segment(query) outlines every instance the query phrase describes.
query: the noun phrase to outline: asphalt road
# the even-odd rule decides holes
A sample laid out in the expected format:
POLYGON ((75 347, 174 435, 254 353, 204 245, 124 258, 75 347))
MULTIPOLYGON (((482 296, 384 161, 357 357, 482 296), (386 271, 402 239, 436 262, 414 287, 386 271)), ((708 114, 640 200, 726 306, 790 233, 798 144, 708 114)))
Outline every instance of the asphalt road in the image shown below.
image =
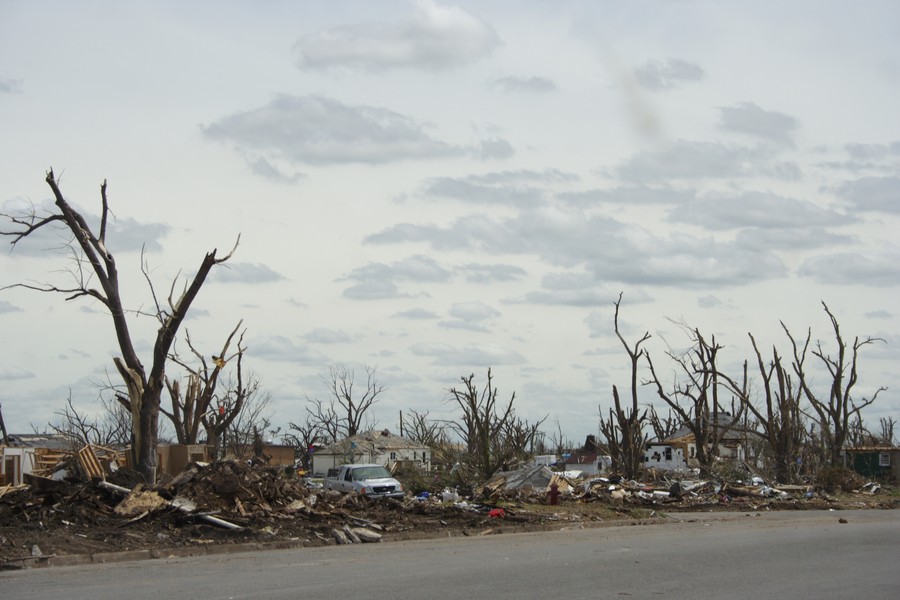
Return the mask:
POLYGON ((397 599, 492 600, 546 598, 637 598, 758 600, 771 598, 895 600, 900 597, 900 511, 871 511, 675 514, 663 525, 601 527, 550 532, 302 549, 32 570, 0 573, 0 599, 53 599, 130 600, 142 598, 173 599, 311 598, 357 600, 397 599))

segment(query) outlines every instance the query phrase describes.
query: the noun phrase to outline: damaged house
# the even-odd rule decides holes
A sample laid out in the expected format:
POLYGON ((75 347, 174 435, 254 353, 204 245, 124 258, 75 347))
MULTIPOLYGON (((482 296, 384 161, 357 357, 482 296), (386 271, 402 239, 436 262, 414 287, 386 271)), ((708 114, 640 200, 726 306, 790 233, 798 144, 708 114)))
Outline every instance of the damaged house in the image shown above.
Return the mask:
POLYGON ((382 465, 391 470, 397 465, 414 465, 425 471, 431 470, 432 449, 405 438, 392 434, 387 429, 379 431, 373 430, 349 437, 341 441, 316 450, 312 458, 312 471, 315 476, 322 476, 332 469, 349 463, 372 463, 382 465))

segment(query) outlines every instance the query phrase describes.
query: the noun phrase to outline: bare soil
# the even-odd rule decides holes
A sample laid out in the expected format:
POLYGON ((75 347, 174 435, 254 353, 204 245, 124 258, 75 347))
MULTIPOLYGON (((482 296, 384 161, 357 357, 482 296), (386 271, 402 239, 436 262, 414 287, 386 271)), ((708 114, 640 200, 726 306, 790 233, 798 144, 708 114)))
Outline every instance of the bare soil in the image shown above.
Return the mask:
POLYGON ((595 525, 601 522, 645 522, 666 512, 709 510, 757 511, 762 510, 897 508, 897 499, 891 495, 846 494, 836 497, 818 494, 813 497, 769 498, 686 496, 680 499, 648 500, 637 496, 617 500, 596 492, 563 497, 559 505, 550 506, 544 493, 441 502, 437 497, 377 500, 308 488, 304 481, 273 467, 252 467, 240 462, 222 462, 203 467, 194 466, 166 484, 142 491, 124 470, 111 482, 135 490, 130 499, 95 482, 63 481, 14 489, 0 496, 0 568, 19 568, 40 557, 257 542, 289 542, 305 545, 336 544, 334 529, 363 527, 387 539, 457 535, 477 535, 554 527, 595 525), (241 527, 233 531, 205 521, 203 515, 211 515, 241 527), (190 514, 171 505, 176 498, 178 503, 189 501, 193 505, 190 514))

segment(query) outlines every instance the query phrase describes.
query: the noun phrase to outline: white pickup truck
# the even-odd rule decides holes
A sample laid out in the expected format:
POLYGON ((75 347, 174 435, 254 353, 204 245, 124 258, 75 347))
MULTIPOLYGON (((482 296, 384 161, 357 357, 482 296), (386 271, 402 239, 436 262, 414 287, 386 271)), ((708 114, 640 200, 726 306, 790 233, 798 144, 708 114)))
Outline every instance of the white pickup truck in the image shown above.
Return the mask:
POLYGON ((324 488, 344 492, 361 494, 371 498, 379 498, 388 497, 401 499, 405 496, 402 484, 391 476, 390 472, 383 466, 375 464, 346 464, 335 470, 330 470, 324 481, 324 488))

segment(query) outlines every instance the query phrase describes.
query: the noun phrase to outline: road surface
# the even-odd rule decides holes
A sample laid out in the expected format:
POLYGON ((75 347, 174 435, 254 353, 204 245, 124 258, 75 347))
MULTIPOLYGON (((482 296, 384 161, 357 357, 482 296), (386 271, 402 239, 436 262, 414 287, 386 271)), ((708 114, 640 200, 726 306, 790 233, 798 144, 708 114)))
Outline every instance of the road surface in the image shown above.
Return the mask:
POLYGON ((674 514, 666 524, 575 529, 550 532, 329 547, 30 570, 0 573, 0 596, 4 599, 114 600, 155 599, 327 599, 364 600, 390 599, 493 600, 545 598, 663 598, 670 599, 725 598, 732 600, 773 598, 895 600, 900 597, 900 511, 856 511, 674 514))

